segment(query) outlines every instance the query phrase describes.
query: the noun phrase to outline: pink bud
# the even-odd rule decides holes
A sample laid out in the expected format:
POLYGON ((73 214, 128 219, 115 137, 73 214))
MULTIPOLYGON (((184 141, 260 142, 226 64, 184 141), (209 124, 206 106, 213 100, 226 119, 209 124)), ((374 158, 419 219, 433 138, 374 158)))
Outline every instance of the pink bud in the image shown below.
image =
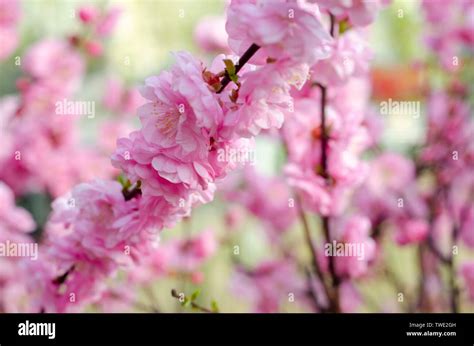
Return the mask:
POLYGON ((103 48, 100 42, 94 41, 89 41, 85 43, 85 48, 88 54, 94 57, 97 57, 103 54, 103 48))
POLYGON ((193 284, 201 284, 204 280, 204 274, 201 272, 193 272, 191 276, 191 280, 193 284))
POLYGON ((79 14, 80 20, 84 23, 89 23, 95 21, 98 17, 98 13, 99 15, 97 8, 96 8, 92 6, 84 6, 79 9, 79 14))

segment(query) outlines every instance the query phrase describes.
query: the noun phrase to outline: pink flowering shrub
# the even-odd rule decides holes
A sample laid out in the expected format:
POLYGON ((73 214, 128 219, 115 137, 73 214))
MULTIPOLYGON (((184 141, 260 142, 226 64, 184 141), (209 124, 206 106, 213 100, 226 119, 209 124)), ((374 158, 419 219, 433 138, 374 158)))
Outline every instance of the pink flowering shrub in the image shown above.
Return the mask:
POLYGON ((440 2, 420 1, 424 20, 418 33, 426 44, 425 60, 414 63, 423 80, 404 76, 380 82, 380 50, 391 46, 377 43, 374 21, 394 15, 388 0, 296 1, 231 0, 222 14, 193 19, 194 31, 187 39, 204 56, 198 57, 183 49, 173 53, 167 62, 148 57, 168 43, 152 29, 153 45, 136 56, 132 54, 141 41, 129 42, 134 15, 118 7, 79 6, 74 14, 74 31, 25 39, 18 29, 22 6, 16 1, 0 1, 0 67, 16 69, 0 92, 0 312, 150 312, 195 310, 200 312, 239 311, 264 312, 449 312, 472 311, 474 292, 472 253, 474 245, 474 124, 472 116, 472 88, 467 80, 472 68, 472 3, 468 1, 440 2), (404 122, 419 135, 411 142, 403 131, 392 134, 404 122), (19 244, 29 245, 30 253, 6 252, 19 244), (397 100, 407 90, 417 90, 411 100, 397 100), (393 283, 393 293, 378 288, 393 283), (109 41, 118 26, 121 33, 109 41), (395 95, 388 101, 379 95, 395 95))

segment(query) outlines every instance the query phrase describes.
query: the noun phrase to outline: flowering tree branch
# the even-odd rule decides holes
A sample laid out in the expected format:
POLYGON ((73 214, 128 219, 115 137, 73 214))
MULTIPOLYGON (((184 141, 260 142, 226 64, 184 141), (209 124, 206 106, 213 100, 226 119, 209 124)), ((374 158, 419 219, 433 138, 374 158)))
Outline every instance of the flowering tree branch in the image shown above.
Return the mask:
MULTIPOLYGON (((237 74, 241 69, 250 59, 259 49, 261 47, 255 44, 252 44, 247 50, 240 58, 238 62, 235 66, 235 74, 237 74)), ((221 82, 221 86, 220 88, 217 92, 218 94, 222 92, 231 81, 231 79, 226 69, 225 75, 221 82)))
MULTIPOLYGON (((327 157, 328 153, 328 136, 326 120, 326 113, 327 91, 326 87, 318 83, 317 84, 321 91, 321 108, 320 110, 321 116, 321 175, 329 184, 328 163, 327 157)), ((329 256, 329 270, 334 291, 331 297, 329 297, 331 300, 332 310, 336 312, 340 312, 339 296, 339 292, 340 279, 339 279, 335 269, 335 259, 333 256, 329 256)), ((322 227, 326 243, 331 243, 331 238, 329 220, 329 216, 322 216, 322 227)), ((335 22, 335 17, 330 13, 330 33, 334 38, 335 22)))
POLYGON ((175 298, 180 302, 182 306, 186 306, 189 305, 194 309, 202 312, 209 313, 214 313, 218 312, 217 309, 212 309, 204 307, 194 301, 197 296, 194 295, 190 297, 185 296, 184 294, 179 294, 175 289, 171 289, 171 296, 175 298))

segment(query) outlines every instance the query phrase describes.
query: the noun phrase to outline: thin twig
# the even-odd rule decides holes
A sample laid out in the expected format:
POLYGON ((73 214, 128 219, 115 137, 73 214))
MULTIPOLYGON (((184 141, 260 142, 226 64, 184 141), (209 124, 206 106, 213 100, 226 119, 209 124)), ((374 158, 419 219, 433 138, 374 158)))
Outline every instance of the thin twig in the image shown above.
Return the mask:
MULTIPOLYGON (((297 204, 299 216, 302 222, 306 243, 307 243, 311 253, 312 257, 312 266, 320 282, 324 289, 327 299, 331 301, 331 293, 329 288, 324 277, 324 275, 319 265, 317 251, 312 240, 309 224, 305 214, 301 207, 300 199, 297 196, 297 204)), ((319 307, 319 302, 316 298, 316 303, 319 307)))
MULTIPOLYGON (((215 313, 215 312, 194 302, 195 301, 191 301, 189 302, 192 308, 206 313, 215 313)), ((171 292, 171 296, 177 299, 181 303, 180 299, 181 299, 180 295, 178 293, 175 289, 172 289, 171 292)))
MULTIPOLYGON (((235 73, 237 74, 241 69, 250 59, 259 49, 261 47, 255 44, 252 44, 247 50, 240 58, 238 62, 235 66, 235 73)), ((218 89, 217 94, 221 93, 230 82, 232 80, 226 70, 224 77, 221 82, 221 86, 219 90, 218 89)))

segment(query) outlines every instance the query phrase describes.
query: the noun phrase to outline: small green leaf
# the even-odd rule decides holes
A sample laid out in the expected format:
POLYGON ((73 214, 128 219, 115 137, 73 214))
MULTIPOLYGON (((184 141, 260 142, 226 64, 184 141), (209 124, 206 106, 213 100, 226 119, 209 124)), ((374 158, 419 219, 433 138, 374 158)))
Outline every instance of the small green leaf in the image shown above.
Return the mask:
POLYGON ((223 61, 226 67, 226 70, 229 77, 234 83, 237 83, 238 81, 238 77, 236 74, 236 69, 234 64, 232 60, 228 59, 224 59, 223 61))
POLYGON ((199 290, 197 290, 194 292, 192 294, 190 299, 194 302, 197 299, 201 292, 201 290, 197 289, 199 290))
POLYGON ((184 299, 184 301, 180 304, 184 307, 186 307, 190 306, 191 302, 191 299, 190 301, 189 297, 186 296, 184 299))
POLYGON ((211 310, 216 313, 220 312, 219 311, 218 305, 216 300, 212 300, 211 303, 211 310))
POLYGON ((130 179, 129 181, 124 175, 120 174, 117 178, 118 182, 122 185, 123 188, 128 189, 131 185, 130 179))
POLYGON ((339 34, 343 34, 344 33, 350 29, 351 29, 351 25, 347 19, 340 21, 339 24, 339 34))
POLYGON ((236 70, 235 71, 235 66, 232 60, 228 59, 224 59, 223 61, 226 67, 227 72, 231 75, 235 74, 236 70))

